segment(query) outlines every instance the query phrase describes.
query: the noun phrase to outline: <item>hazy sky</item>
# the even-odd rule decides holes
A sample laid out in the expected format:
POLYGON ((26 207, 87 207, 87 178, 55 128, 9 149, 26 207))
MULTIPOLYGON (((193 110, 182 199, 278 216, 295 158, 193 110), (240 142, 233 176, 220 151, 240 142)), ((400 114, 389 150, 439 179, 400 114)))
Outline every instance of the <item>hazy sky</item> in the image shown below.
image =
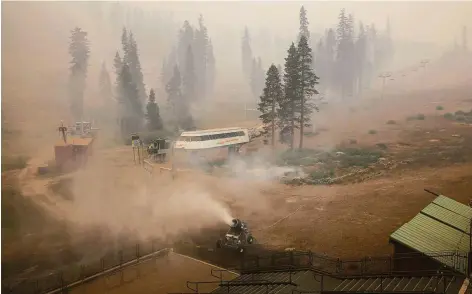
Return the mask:
POLYGON ((385 28, 386 19, 390 16, 393 35, 395 39, 417 40, 423 42, 437 42, 443 44, 452 43, 455 37, 459 37, 462 25, 466 25, 472 28, 472 1, 417 1, 413 2, 399 1, 312 1, 305 2, 293 1, 213 1, 204 2, 194 1, 180 2, 175 1, 171 2, 136 2, 132 5, 174 10, 176 19, 184 18, 196 19, 195 14, 202 13, 205 17, 208 27, 214 29, 218 28, 225 29, 232 28, 239 29, 246 24, 252 28, 269 27, 285 32, 296 30, 298 26, 298 9, 303 4, 308 11, 308 16, 312 29, 321 30, 336 23, 339 10, 344 7, 348 13, 353 13, 356 19, 369 23, 374 23, 381 29, 385 28))

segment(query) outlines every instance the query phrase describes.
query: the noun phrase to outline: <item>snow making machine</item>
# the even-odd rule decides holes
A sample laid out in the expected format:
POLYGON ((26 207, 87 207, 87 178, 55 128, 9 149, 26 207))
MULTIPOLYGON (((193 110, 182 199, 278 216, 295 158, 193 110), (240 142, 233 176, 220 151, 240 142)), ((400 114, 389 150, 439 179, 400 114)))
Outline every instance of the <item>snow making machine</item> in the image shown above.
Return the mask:
POLYGON ((166 162, 167 154, 170 152, 171 148, 171 144, 170 140, 161 138, 157 138, 157 139, 152 140, 148 147, 147 146, 147 151, 148 155, 152 158, 154 162, 158 162, 162 163, 166 162))
POLYGON ((233 219, 229 229, 225 235, 225 236, 219 239, 216 244, 216 248, 225 248, 233 250, 237 250, 239 253, 243 253, 245 250, 247 245, 253 244, 255 240, 249 230, 247 224, 239 219, 233 219))

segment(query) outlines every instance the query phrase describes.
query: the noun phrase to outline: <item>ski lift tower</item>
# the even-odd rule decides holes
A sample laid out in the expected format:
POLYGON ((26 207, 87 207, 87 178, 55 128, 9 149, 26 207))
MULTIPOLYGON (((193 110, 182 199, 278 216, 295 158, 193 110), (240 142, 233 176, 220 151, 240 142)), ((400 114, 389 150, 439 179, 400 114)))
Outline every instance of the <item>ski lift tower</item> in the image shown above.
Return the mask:
POLYGON ((391 73, 387 72, 383 72, 385 73, 381 73, 378 77, 382 79, 382 86, 381 95, 381 99, 383 99, 385 87, 385 82, 387 78, 391 77, 391 73))

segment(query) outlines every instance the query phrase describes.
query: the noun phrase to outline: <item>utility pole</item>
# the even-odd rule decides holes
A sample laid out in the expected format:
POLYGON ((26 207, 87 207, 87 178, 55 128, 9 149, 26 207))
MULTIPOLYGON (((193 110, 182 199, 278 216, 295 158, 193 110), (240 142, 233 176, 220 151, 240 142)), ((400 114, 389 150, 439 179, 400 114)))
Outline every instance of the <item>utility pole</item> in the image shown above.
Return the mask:
POLYGON ((58 129, 59 131, 62 135, 63 140, 66 145, 67 143, 67 138, 66 134, 67 130, 67 127, 64 126, 62 121, 61 120, 61 125, 58 129))
POLYGON ((385 87, 385 83, 386 79, 387 78, 391 77, 391 74, 387 72, 381 74, 380 73, 379 78, 382 78, 382 86, 381 95, 381 99, 383 99, 384 91, 385 87))
POLYGON ((429 62, 429 61, 428 59, 424 59, 420 62, 421 66, 420 67, 424 69, 422 70, 424 70, 426 66, 429 62))

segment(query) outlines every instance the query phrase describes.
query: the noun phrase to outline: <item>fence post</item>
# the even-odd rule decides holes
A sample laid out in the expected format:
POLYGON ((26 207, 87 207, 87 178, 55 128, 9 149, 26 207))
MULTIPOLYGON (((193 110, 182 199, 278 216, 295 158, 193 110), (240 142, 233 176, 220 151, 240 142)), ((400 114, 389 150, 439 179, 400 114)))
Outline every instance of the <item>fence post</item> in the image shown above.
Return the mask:
POLYGON ((82 265, 80 267, 80 275, 81 285, 84 281, 85 277, 85 267, 86 266, 82 265))
POLYGON ((293 250, 291 250, 289 254, 290 258, 290 265, 294 266, 292 265, 294 265, 294 261, 293 250))
POLYGON ((444 293, 446 293, 447 283, 446 281, 447 277, 448 276, 444 276, 444 293))
POLYGON ((121 249, 119 252, 119 256, 120 264, 119 266, 121 274, 120 280, 120 284, 122 284, 124 281, 124 273, 122 265, 123 267, 123 252, 121 249))
MULTIPOLYGON (((137 265, 140 261, 139 259, 140 257, 140 251, 139 242, 136 246, 136 247, 137 263, 136 261, 137 265)), ((136 266, 136 269, 137 279, 139 279, 141 275, 140 274, 140 267, 138 266, 136 266)))
MULTIPOLYGON (((39 279, 37 279, 35 285, 36 283, 36 292, 34 293, 41 293, 40 287, 39 284, 39 279)), ((8 292, 11 293, 12 293, 12 291, 8 292)))
POLYGON ((60 282, 61 293, 64 293, 64 283, 63 274, 62 270, 59 274, 59 278, 60 282))
POLYGON ((320 291, 323 291, 324 290, 323 286, 324 288, 324 276, 322 273, 321 278, 321 285, 320 289, 321 287, 320 291))
POLYGON ((390 253, 389 258, 389 270, 390 274, 392 274, 393 268, 393 257, 390 253))
POLYGON ((311 250, 308 251, 309 261, 309 266, 312 267, 313 267, 313 252, 312 254, 311 250))
POLYGON ((104 273, 105 269, 105 259, 103 256, 100 261, 101 262, 101 266, 102 274, 104 273))
POLYGON ((104 275, 105 269, 105 257, 102 257, 100 260, 101 265, 101 269, 103 277, 104 288, 105 287, 107 287, 107 279, 104 275))

